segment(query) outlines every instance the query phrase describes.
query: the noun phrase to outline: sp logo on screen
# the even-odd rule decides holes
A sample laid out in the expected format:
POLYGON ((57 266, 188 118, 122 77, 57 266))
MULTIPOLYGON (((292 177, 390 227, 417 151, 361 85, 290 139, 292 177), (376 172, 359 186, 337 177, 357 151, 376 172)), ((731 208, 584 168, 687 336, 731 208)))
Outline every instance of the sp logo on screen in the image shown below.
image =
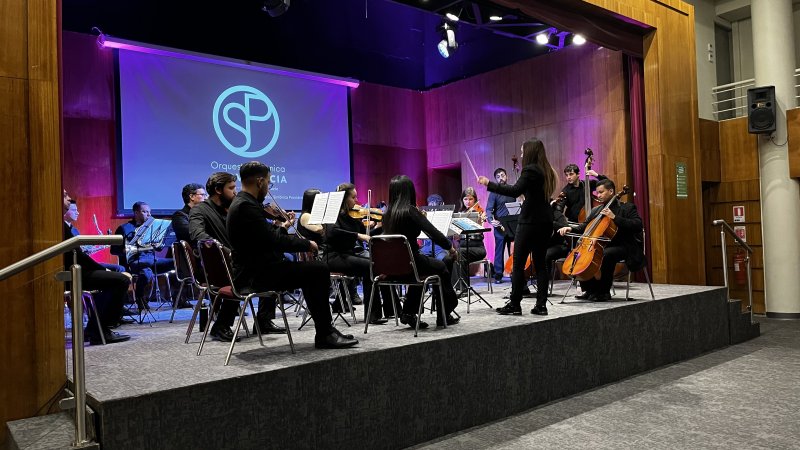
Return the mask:
POLYGON ((269 97, 259 90, 251 86, 239 85, 228 88, 218 96, 215 102, 213 112, 213 122, 215 133, 222 144, 230 151, 239 156, 250 158, 255 158, 265 155, 274 147, 278 140, 280 132, 280 122, 278 113, 269 97))

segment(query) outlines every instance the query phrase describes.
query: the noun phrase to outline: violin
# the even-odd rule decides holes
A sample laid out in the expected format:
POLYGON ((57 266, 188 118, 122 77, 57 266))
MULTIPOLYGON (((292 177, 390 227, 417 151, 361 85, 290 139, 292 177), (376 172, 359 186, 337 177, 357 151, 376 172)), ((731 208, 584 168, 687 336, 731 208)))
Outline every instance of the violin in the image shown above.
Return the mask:
POLYGON ((368 221, 381 222, 383 217, 383 211, 379 208, 367 208, 355 207, 347 211, 348 215, 353 218, 368 221))
POLYGON ((267 217, 272 220, 283 222, 287 222, 291 221, 289 214, 278 206, 270 203, 263 204, 263 209, 267 217))
MULTIPOLYGON (((612 219, 605 215, 599 213, 587 225, 581 237, 574 248, 567 256, 562 266, 562 272, 567 276, 576 278, 582 282, 593 278, 600 279, 600 269, 602 262, 605 245, 616 235, 617 226, 612 219)), ((623 189, 612 198, 603 209, 607 209, 621 197, 629 193, 629 188, 626 184, 623 189)))

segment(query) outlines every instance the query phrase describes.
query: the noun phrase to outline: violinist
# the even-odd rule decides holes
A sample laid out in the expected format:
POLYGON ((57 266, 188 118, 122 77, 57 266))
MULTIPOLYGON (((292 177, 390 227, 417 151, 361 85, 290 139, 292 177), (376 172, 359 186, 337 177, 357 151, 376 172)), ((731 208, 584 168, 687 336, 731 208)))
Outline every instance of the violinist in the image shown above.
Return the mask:
MULTIPOLYGON (((367 233, 366 225, 360 217, 364 216, 366 220, 374 221, 378 217, 372 217, 373 212, 370 212, 370 217, 366 218, 366 211, 360 208, 355 185, 348 183, 342 183, 337 187, 337 191, 344 191, 345 195, 340 212, 335 223, 326 237, 326 242, 324 260, 331 271, 359 277, 363 280, 363 291, 365 304, 369 305, 372 286, 372 280, 370 276, 370 264, 369 255, 363 244, 369 242, 370 237, 367 233), (351 218, 351 214, 358 216, 351 218)), ((366 317, 368 307, 364 309, 365 319, 371 324, 384 324, 388 321, 382 318, 381 312, 383 308, 385 315, 393 315, 391 304, 385 305, 381 309, 381 300, 379 296, 374 300, 373 317, 366 317)))
MULTIPOLYGON (((498 218, 508 216, 509 212, 505 204, 517 201, 515 197, 508 196, 490 191, 487 202, 486 211, 487 218, 493 227, 493 233, 495 245, 493 265, 495 283, 501 283, 503 276, 503 268, 505 264, 505 254, 506 248, 510 249, 511 240, 504 229, 498 218)), ((499 185, 506 185, 508 181, 508 175, 504 168, 499 168, 494 171, 494 178, 499 185)))
POLYGON ((608 208, 604 208, 615 195, 615 184, 609 179, 599 180, 596 187, 597 196, 603 204, 592 209, 586 221, 580 225, 562 227, 558 231, 562 236, 568 232, 583 233, 589 223, 599 215, 605 216, 616 224, 618 228, 615 236, 604 247, 602 264, 600 270, 600 279, 592 279, 582 282, 583 293, 575 298, 596 301, 605 301, 610 300, 610 289, 612 285, 615 267, 618 262, 625 260, 630 270, 638 270, 645 264, 642 239, 643 223, 633 202, 626 203, 614 202, 608 208))
MULTIPOLYGON (((454 260, 448 256, 444 261, 449 270, 453 271, 453 284, 457 282, 460 275, 469 287, 470 285, 469 263, 476 261, 480 261, 486 257, 483 233, 471 233, 459 235, 458 257, 461 261, 460 267, 461 273, 459 274, 452 269, 454 260)), ((484 211, 478 202, 477 193, 473 187, 467 187, 461 193, 462 203, 459 213, 478 212, 481 224, 486 222, 486 216, 484 211)))
POLYGON ((258 291, 279 291, 301 288, 315 325, 315 348, 343 348, 355 345, 359 342, 350 335, 344 335, 333 326, 328 299, 330 272, 325 264, 319 261, 291 262, 284 257, 284 252, 318 251, 318 245, 313 241, 290 235, 285 228, 267 222, 262 203, 269 192, 270 182, 270 167, 256 160, 241 165, 240 172, 242 191, 235 196, 228 213, 227 228, 232 247, 233 271, 236 285, 258 291))
MULTIPOLYGON (((564 202, 565 207, 564 214, 569 222, 578 222, 578 218, 581 210, 584 206, 585 202, 584 196, 585 182, 580 179, 580 170, 576 164, 570 164, 565 167, 564 171, 567 181, 567 185, 561 190, 566 194, 566 198, 564 202)), ((608 178, 604 175, 599 174, 595 171, 590 169, 585 172, 589 176, 596 177, 598 181, 608 178)), ((589 185, 590 192, 594 192, 597 185, 597 181, 591 179, 589 185)))
MULTIPOLYGON (((439 275, 442 281, 441 285, 444 298, 445 312, 437 307, 437 325, 454 325, 460 320, 452 315, 452 311, 458 306, 458 299, 452 285, 446 281, 452 278, 444 262, 420 253, 417 238, 422 230, 437 244, 448 251, 451 257, 455 257, 456 251, 451 242, 427 220, 423 214, 416 207, 416 194, 413 182, 408 176, 398 175, 391 179, 389 187, 389 204, 384 220, 384 232, 391 234, 402 234, 406 237, 413 253, 413 257, 420 276, 439 275)), ((417 326, 417 313, 419 309, 421 296, 421 286, 413 285, 408 288, 400 319, 403 324, 408 325, 413 328, 417 326)), ((434 300, 439 302, 439 289, 432 289, 434 300)), ((422 321, 418 324, 420 329, 427 328, 428 324, 422 321)))
MULTIPOLYGON (((549 241, 553 231, 553 213, 550 204, 550 199, 555 189, 557 175, 548 161, 544 145, 540 140, 534 138, 523 143, 521 149, 522 171, 518 180, 513 186, 499 184, 491 181, 486 176, 480 176, 477 182, 487 186, 488 191, 515 197, 524 194, 526 199, 522 206, 520 217, 515 234, 515 245, 513 253, 512 288, 508 303, 496 311, 502 315, 521 315, 521 300, 526 287, 525 266, 528 255, 532 253, 535 267, 546 267, 546 254, 549 241)), ((538 270, 536 275, 537 279, 537 302, 531 313, 538 315, 547 315, 546 303, 549 278, 546 270, 538 270)))

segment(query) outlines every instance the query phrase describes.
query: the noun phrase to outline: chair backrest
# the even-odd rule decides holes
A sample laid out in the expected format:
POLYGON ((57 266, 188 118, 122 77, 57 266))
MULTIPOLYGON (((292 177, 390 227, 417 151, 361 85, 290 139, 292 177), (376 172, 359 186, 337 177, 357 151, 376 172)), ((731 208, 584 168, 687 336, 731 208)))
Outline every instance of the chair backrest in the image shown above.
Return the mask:
POLYGON ((216 240, 211 239, 209 240, 203 240, 198 242, 198 247, 204 272, 209 286, 215 288, 221 288, 229 286, 233 287, 233 279, 228 262, 223 251, 223 246, 216 240))
POLYGON ((405 236, 403 235, 378 235, 371 237, 369 242, 370 252, 370 262, 371 278, 374 279, 378 276, 385 280, 392 281, 400 281, 421 282, 418 275, 411 248, 405 236))
POLYGON ((190 276, 195 284, 199 285, 205 282, 205 277, 202 269, 193 250, 188 242, 182 240, 172 244, 172 251, 176 270, 179 278, 183 279, 190 276))

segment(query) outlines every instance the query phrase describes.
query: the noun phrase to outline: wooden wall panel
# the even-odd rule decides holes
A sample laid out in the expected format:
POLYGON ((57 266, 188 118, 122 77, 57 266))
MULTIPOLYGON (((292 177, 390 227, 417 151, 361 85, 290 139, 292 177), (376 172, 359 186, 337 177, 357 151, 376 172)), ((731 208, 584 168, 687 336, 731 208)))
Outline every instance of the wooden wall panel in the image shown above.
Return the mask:
POLYGON ((701 157, 701 173, 702 181, 707 182, 717 182, 721 181, 720 166, 719 128, 719 122, 705 119, 699 119, 699 145, 701 157))
POLYGON ((800 178, 800 108, 795 108, 786 111, 788 126, 788 135, 790 138, 788 144, 789 163, 790 177, 795 178, 800 178))
POLYGON ((720 121, 719 124, 720 160, 720 172, 722 181, 750 180, 759 178, 758 167, 758 153, 756 136, 747 132, 747 117, 720 121))
MULTIPOLYGON (((0 241, 0 268, 61 240, 60 144, 59 51, 58 35, 60 28, 58 12, 60 3, 56 0, 36 2, 12 0, 0 3, 0 133, 3 137, 0 156, 6 187, 0 195, 0 201, 14 209, 7 217, 14 220, 3 221, 0 241)), ((63 300, 60 288, 51 276, 60 269, 59 259, 55 259, 0 283, 3 295, 4 315, 14 318, 0 328, 0 380, 0 422, 35 415, 59 391, 65 380, 63 317, 63 300)), ((0 428, 0 443, 5 440, 6 429, 3 424, 0 428)))
POLYGON ((423 105, 422 94, 415 91, 395 88, 366 83, 362 83, 358 88, 351 90, 351 119, 352 137, 354 143, 371 145, 382 145, 400 148, 419 149, 424 148, 424 136, 423 105))

